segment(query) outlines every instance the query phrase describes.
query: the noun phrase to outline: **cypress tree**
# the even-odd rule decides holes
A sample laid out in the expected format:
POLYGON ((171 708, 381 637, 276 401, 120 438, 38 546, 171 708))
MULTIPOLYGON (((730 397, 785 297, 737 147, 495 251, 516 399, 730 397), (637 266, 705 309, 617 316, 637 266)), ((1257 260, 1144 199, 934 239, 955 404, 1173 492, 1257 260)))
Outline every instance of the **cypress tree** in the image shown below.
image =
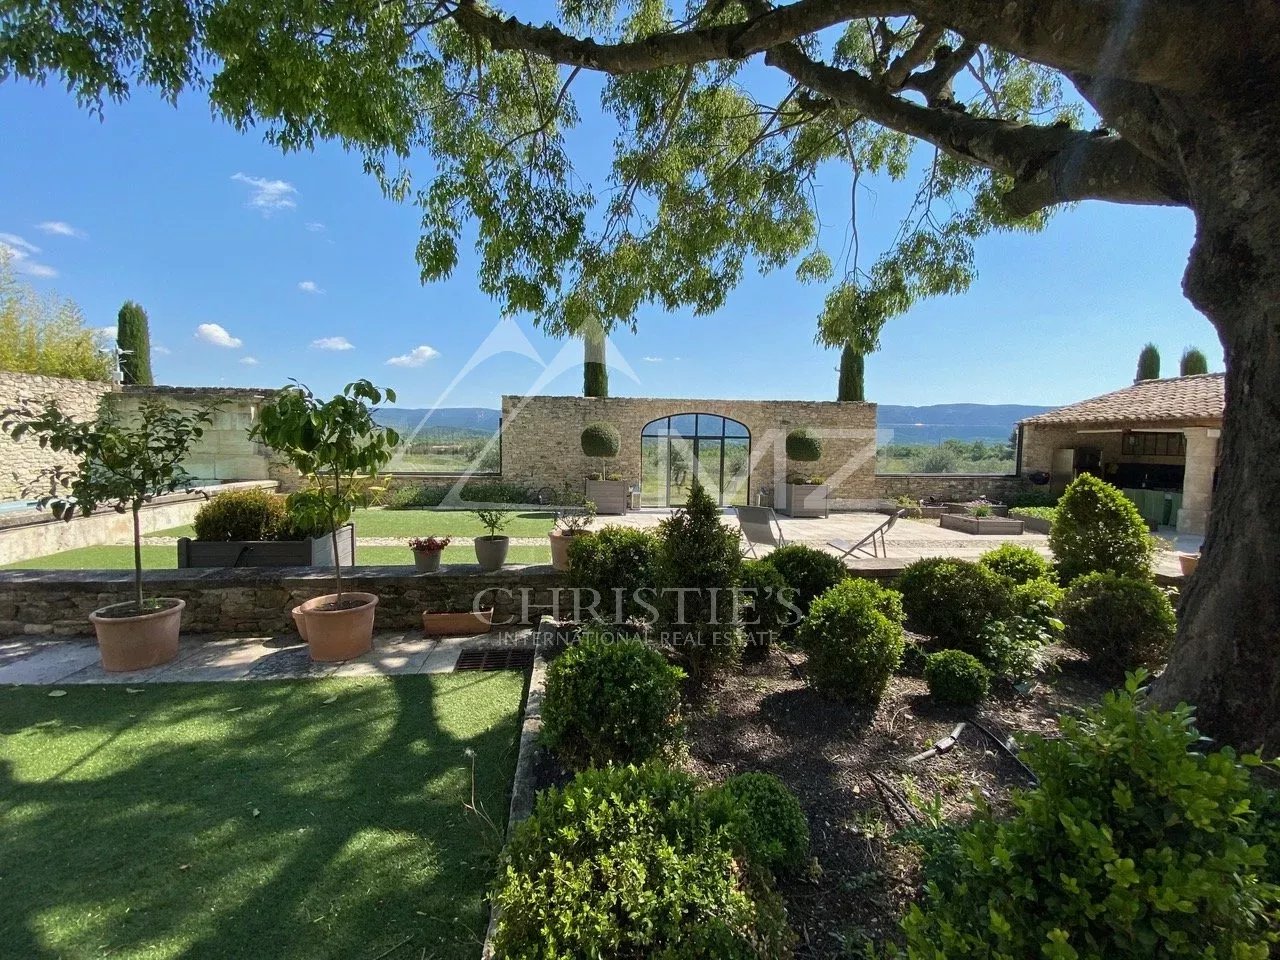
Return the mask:
POLYGON ((1140 351, 1135 382, 1159 379, 1161 362, 1159 351, 1155 344, 1149 343, 1140 351))
POLYGON ((583 332, 584 348, 584 383, 583 392, 585 397, 608 397, 608 378, 606 360, 606 341, 604 329, 596 322, 583 332))
POLYGON ((845 344, 842 350, 839 374, 838 401, 852 401, 861 402, 865 401, 865 389, 864 382, 865 360, 864 355, 851 344, 845 344))
POLYGON ((128 300, 120 309, 117 320, 117 346, 122 352, 120 364, 124 384, 153 385, 150 351, 149 326, 147 314, 140 305, 128 300))
POLYGON ((1180 376, 1187 376, 1208 373, 1208 362, 1204 353, 1195 347, 1189 347, 1183 352, 1180 362, 1180 376))

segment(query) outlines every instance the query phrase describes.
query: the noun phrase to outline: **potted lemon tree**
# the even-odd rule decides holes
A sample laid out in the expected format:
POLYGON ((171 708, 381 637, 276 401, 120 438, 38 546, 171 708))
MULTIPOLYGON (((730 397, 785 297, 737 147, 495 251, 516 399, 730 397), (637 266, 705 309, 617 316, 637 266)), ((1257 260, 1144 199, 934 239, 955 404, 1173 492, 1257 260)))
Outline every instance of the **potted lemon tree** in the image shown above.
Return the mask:
POLYGON ((323 528, 332 539, 334 562, 334 592, 304 601, 293 613, 314 660, 327 662, 351 659, 371 649, 377 595, 344 589, 338 531, 348 522, 355 507, 363 503, 369 482, 389 462, 400 439, 396 431, 379 426, 373 419, 373 407, 384 400, 395 402, 395 391, 376 387, 364 379, 347 384, 340 393, 328 400, 318 399, 307 386, 294 380, 265 404, 249 434, 288 460, 302 475, 315 478, 313 488, 291 496, 288 504, 295 523, 310 529, 323 528))
POLYGON ((8 409, 0 417, 0 426, 15 440, 30 434, 48 449, 67 455, 74 465, 45 468, 35 481, 53 492, 38 498, 40 508, 49 508, 56 518, 68 521, 107 505, 120 513, 131 513, 134 547, 133 598, 94 610, 90 616, 99 644, 103 667, 109 671, 132 671, 160 665, 176 657, 184 602, 180 598, 145 597, 141 555, 141 508, 152 499, 191 485, 192 479, 180 464, 211 422, 216 405, 183 412, 154 399, 142 402, 136 415, 125 417, 111 401, 103 404, 96 421, 80 422, 63 415, 53 399, 38 411, 28 406, 8 409))

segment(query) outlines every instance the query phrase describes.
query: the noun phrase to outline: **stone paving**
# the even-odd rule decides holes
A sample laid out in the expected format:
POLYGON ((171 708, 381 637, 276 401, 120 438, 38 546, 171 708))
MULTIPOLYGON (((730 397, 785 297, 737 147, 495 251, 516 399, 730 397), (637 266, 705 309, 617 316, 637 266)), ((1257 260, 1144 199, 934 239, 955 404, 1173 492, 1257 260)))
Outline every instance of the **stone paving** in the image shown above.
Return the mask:
POLYGON ((141 672, 107 673, 101 666, 96 642, 91 638, 52 639, 43 637, 22 637, 0 640, 0 685, 61 685, 95 683, 131 684, 286 679, 444 673, 452 672, 462 651, 479 647, 525 645, 533 643, 533 631, 529 628, 513 631, 495 631, 481 636, 425 638, 411 633, 378 632, 372 650, 359 658, 339 663, 317 663, 311 660, 306 647, 296 635, 272 637, 239 637, 183 636, 177 658, 167 664, 141 672))

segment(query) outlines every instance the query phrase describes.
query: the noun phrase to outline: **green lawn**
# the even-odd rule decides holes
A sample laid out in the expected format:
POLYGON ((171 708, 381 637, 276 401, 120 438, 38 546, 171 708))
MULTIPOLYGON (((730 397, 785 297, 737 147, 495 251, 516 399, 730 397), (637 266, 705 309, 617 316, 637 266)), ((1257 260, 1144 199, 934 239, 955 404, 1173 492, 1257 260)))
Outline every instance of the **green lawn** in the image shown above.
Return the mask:
MULTIPOLYGON (((74 549, 56 554, 34 558, 7 565, 1 569, 131 569, 133 565, 133 551, 130 545, 104 545, 74 549)), ((357 546, 356 559, 362 565, 413 565, 412 555, 407 546, 357 546)), ((177 561, 177 546, 147 546, 142 547, 144 569, 175 569, 177 561)), ((514 564, 546 564, 550 562, 550 544, 531 546, 514 545, 509 548, 508 562, 514 564)), ((472 546, 458 545, 446 548, 441 562, 458 564, 475 563, 475 555, 472 546)))
MULTIPOLYGON (((472 537, 488 534, 473 512, 427 509, 405 510, 388 510, 381 508, 357 509, 353 516, 357 537, 367 537, 463 536, 472 537)), ((513 537, 546 536, 553 527, 555 516, 554 512, 539 512, 511 511, 508 516, 508 525, 500 532, 513 537)), ((191 526, 181 526, 158 531, 150 535, 172 537, 195 536, 191 526)))
POLYGON ((0 688, 0 866, 4 892, 0 915, 0 955, 18 958, 154 960, 291 960, 411 960, 477 957, 487 917, 484 899, 501 843, 496 830, 462 807, 471 797, 471 762, 463 751, 475 751, 477 795, 495 822, 505 821, 523 677, 506 672, 368 679, 200 684, 69 686, 59 699, 38 687, 0 688))

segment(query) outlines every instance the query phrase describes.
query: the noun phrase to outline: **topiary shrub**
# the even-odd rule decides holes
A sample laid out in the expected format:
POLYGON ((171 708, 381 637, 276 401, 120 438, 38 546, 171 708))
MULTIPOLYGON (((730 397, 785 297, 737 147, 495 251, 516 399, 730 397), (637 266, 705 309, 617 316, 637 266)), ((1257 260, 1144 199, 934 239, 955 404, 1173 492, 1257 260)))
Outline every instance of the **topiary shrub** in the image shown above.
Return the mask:
POLYGON ((1176 616, 1167 595, 1150 580, 1124 577, 1111 573, 1092 573, 1079 578, 1069 587, 1060 606, 1060 618, 1064 625, 1064 641, 1081 652, 1106 673, 1116 674, 1137 666, 1154 666, 1163 663, 1176 633, 1176 616))
POLYGON ((806 818, 797 797, 775 776, 761 772, 751 772, 730 777, 716 790, 732 801, 742 813, 736 825, 737 837, 752 861, 775 872, 793 872, 806 862, 810 846, 810 834, 806 818))
POLYGON ((921 631, 933 637, 942 645, 976 654, 980 652, 982 630, 990 623, 1004 619, 1012 611, 1014 584, 984 565, 952 558, 935 557, 917 561, 907 566, 898 578, 897 587, 901 592, 905 610, 912 623, 921 631))
POLYGON ((963 651, 947 649, 929 656, 926 661, 924 676, 931 695, 941 703, 964 706, 976 705, 988 696, 992 677, 991 672, 974 656, 963 651))
POLYGON ((600 458, 611 458, 617 456, 620 448, 621 438, 618 430, 613 424, 605 422, 595 422, 589 424, 583 429, 580 440, 582 451, 586 456, 600 458))
POLYGON ((799 637, 808 655, 808 674, 814 685, 857 705, 872 706, 880 701, 893 673, 901 663, 904 647, 903 614, 900 594, 867 580, 850 579, 839 583, 814 601, 804 622, 800 625, 799 637))
POLYGON ((821 458, 823 446, 821 439, 804 428, 799 428, 788 433, 785 440, 785 452, 788 460, 798 462, 816 462, 821 458))
POLYGON ((1187 347, 1181 356, 1179 370, 1179 376, 1202 375, 1208 373, 1208 361, 1206 355, 1196 347, 1187 347))
POLYGON ((1165 713, 1148 707, 1134 677, 1122 692, 1109 694, 1080 718, 1062 716, 1060 739, 1029 738, 1021 756, 1038 777, 1040 785, 1015 797, 1007 820, 984 809, 969 826, 940 832, 926 846, 926 897, 903 920, 909 960, 1067 958, 1266 958, 1275 940, 1278 890, 1259 877, 1267 868, 1249 769, 1229 750, 1206 752, 1192 723, 1192 709, 1184 706, 1165 713))
POLYGON ((1139 355, 1135 377, 1135 381, 1153 380, 1160 378, 1161 358, 1157 345, 1149 342, 1142 349, 1139 355))
POLYGON ((659 577, 663 591, 661 598, 664 638, 683 655, 692 679, 700 684, 717 669, 736 662, 741 648, 741 631, 731 618, 731 590, 739 581, 740 564, 739 534, 721 522, 719 508, 695 477, 685 506, 659 525, 659 577))
POLYGON ((533 814, 515 827, 492 898, 499 915, 495 938, 496 956, 533 960, 598 957, 709 960, 756 960, 789 956, 792 937, 780 902, 762 869, 742 864, 742 847, 737 838, 740 810, 720 797, 712 803, 689 775, 653 763, 642 768, 616 767, 582 772, 565 788, 540 792, 533 814))
POLYGON ((284 497, 259 488, 218 493, 198 509, 193 521, 195 539, 202 541, 260 541, 287 538, 290 526, 284 497))
POLYGON ((794 592, 793 602, 802 615, 806 615, 813 600, 848 577, 848 571, 836 556, 806 545, 793 543, 775 549, 764 558, 764 562, 775 568, 794 592))
MULTIPOLYGON (((597 532, 577 534, 569 543, 568 587, 596 592, 601 601, 597 608, 599 619, 609 622, 622 623, 653 618, 653 607, 645 605, 646 593, 648 601, 655 601, 658 578, 659 539, 648 531, 616 526, 607 526, 597 532)), ((583 596, 583 604, 591 598, 583 596)))
POLYGON ((548 667, 542 713, 542 740, 572 769, 604 764, 642 762, 655 756, 678 738, 674 720, 679 706, 679 685, 684 672, 668 663, 661 653, 641 640, 612 636, 588 630, 579 642, 554 659, 548 667))
POLYGON ((780 572, 773 566, 763 560, 743 560, 739 573, 739 607, 745 638, 743 659, 753 661, 766 659, 772 646, 792 624, 793 619, 798 620, 794 606, 787 605, 793 592, 780 572))
POLYGON ((978 560, 980 564, 1009 579, 1015 584, 1020 585, 1032 580, 1047 578, 1053 573, 1048 561, 1031 548, 1010 543, 1006 543, 981 555, 978 560))
POLYGON ((1150 578, 1152 543, 1145 524, 1134 503, 1116 488, 1091 474, 1081 474, 1067 488, 1059 502, 1049 537, 1049 545, 1055 557, 1059 581, 1066 586, 1081 575, 1097 571, 1107 571, 1130 577, 1150 578))
POLYGON ((1037 578, 1015 586, 1013 592, 1013 606, 1015 615, 1039 621, 1043 623, 1057 618, 1059 608, 1065 595, 1063 588, 1049 578, 1037 578))

